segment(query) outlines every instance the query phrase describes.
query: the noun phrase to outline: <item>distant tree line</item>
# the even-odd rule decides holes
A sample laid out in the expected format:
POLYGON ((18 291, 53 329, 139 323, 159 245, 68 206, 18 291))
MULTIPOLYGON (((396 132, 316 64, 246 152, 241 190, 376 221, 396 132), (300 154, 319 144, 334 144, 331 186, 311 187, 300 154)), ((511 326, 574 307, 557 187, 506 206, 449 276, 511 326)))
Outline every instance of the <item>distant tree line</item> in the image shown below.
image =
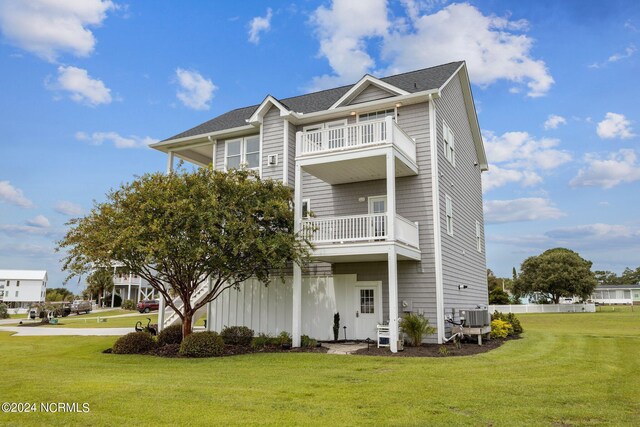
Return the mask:
POLYGON ((594 272, 596 279, 600 285, 612 286, 619 285, 631 285, 640 284, 640 266, 633 270, 627 266, 619 277, 615 272, 599 270, 594 272))

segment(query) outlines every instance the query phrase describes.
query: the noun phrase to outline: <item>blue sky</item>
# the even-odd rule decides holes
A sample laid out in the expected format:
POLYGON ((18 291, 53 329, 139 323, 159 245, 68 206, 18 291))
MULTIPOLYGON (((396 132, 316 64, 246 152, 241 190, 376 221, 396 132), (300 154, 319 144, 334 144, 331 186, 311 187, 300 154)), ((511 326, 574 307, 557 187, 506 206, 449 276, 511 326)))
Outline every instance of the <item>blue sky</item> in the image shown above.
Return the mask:
POLYGON ((594 262, 594 268, 617 271, 640 265, 640 203, 639 96, 640 3, 636 1, 475 1, 461 3, 433 0, 306 1, 302 2, 102 1, 0 0, 0 135, 0 268, 48 269, 51 288, 61 285, 64 276, 53 248, 64 232, 66 220, 84 213, 110 189, 143 173, 166 169, 165 155, 145 147, 148 143, 174 135, 233 108, 259 103, 268 94, 285 97, 357 81, 366 72, 381 76, 457 60, 467 60, 491 171, 484 175, 487 265, 499 275, 509 275, 525 258, 556 246, 569 247, 594 262))

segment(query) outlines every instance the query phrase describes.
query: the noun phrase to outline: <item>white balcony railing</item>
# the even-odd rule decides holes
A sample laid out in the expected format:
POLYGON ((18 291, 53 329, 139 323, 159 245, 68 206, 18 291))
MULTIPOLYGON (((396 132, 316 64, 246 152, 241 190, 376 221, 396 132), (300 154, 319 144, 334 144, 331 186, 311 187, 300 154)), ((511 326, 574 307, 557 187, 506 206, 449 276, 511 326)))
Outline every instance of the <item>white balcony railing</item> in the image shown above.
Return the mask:
POLYGON ((378 144, 393 144, 412 159, 416 159, 416 148, 415 141, 406 134, 398 125, 392 117, 387 117, 382 120, 369 121, 343 126, 313 131, 299 132, 297 152, 299 156, 322 154, 345 150, 361 148, 378 144))
MULTIPOLYGON (((382 213, 380 214, 372 214, 349 216, 313 218, 302 220, 302 230, 304 237, 315 245, 336 244, 369 241, 378 241, 395 240, 389 235, 388 214, 382 213)), ((419 233, 418 225, 396 214, 395 223, 395 239, 413 247, 419 248, 419 233)))

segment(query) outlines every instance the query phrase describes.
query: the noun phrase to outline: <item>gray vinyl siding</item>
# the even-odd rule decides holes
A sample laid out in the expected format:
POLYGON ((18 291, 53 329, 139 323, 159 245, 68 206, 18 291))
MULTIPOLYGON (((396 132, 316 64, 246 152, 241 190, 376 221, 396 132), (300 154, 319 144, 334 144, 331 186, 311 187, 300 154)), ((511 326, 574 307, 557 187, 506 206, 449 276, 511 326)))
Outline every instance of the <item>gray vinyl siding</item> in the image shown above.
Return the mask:
POLYGON ((439 194, 440 200, 443 279, 444 302, 445 313, 451 313, 451 309, 471 308, 488 303, 486 275, 486 258, 484 244, 484 228, 480 168, 473 165, 478 161, 466 111, 459 77, 455 76, 442 92, 442 97, 436 100, 438 169, 440 176, 439 194), (445 158, 443 143, 443 119, 454 133, 455 159, 455 167, 445 158), (446 210, 445 195, 449 195, 453 201, 453 214, 454 218, 453 237, 446 233, 446 210), (477 252, 476 241, 476 220, 481 224, 481 234, 482 252, 477 252), (460 290, 458 285, 467 285, 467 289, 460 290))
POLYGON ((356 104, 386 98, 393 96, 393 94, 386 90, 382 89, 377 86, 371 84, 367 87, 350 102, 350 104, 356 104))
MULTIPOLYGON (((429 318, 431 326, 436 324, 435 263, 434 250, 433 225, 433 210, 431 194, 430 139, 428 104, 422 103, 398 108, 398 123, 407 134, 416 140, 419 175, 396 179, 396 212, 410 221, 419 222, 420 237, 421 261, 399 261, 398 266, 398 295, 400 304, 404 301, 410 304, 412 311, 422 313, 429 318)), ((386 179, 335 185, 333 186, 303 172, 303 198, 311 199, 311 208, 317 217, 365 214, 369 211, 367 197, 386 195, 386 179), (364 202, 358 201, 364 197, 364 202)), ((333 264, 333 274, 358 274, 358 280, 381 280, 383 285, 383 304, 384 318, 388 320, 388 271, 386 262, 371 262, 367 263, 343 263, 333 264)), ((401 306, 398 313, 402 313, 401 306)), ((435 340, 435 336, 429 339, 435 340)))
POLYGON ((279 109, 275 107, 271 107, 265 115, 263 120, 262 129, 262 161, 262 179, 273 179, 282 181, 283 173, 284 151, 284 128, 283 119, 281 118, 279 109), (278 155, 278 160, 276 165, 268 165, 268 155, 278 155))

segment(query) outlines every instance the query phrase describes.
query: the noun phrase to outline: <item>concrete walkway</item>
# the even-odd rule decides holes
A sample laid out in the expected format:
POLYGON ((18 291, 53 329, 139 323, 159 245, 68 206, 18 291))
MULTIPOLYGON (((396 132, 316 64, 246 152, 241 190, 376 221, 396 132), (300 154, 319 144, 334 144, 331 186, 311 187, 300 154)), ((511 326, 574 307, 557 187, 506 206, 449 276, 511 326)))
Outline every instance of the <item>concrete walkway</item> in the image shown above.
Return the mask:
POLYGON ((336 354, 345 355, 350 354, 358 350, 362 349, 367 348, 367 343, 346 343, 342 344, 338 343, 327 343, 323 342, 321 346, 329 348, 327 354, 336 354))
POLYGON ((5 327, 0 327, 0 332, 15 332, 14 336, 120 336, 134 331, 133 327, 125 328, 72 328, 50 327, 26 327, 9 326, 5 327))

